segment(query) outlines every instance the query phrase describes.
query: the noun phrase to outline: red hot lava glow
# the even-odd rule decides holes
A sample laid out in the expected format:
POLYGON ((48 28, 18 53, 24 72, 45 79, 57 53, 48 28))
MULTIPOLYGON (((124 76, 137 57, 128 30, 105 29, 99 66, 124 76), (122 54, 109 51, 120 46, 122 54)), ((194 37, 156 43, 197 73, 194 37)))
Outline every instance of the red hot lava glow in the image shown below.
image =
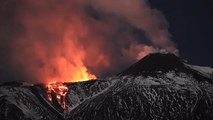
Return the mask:
POLYGON ((68 87, 63 84, 64 83, 58 82, 49 82, 47 85, 47 90, 48 100, 52 102, 53 97, 52 94, 53 93, 55 94, 57 101, 65 110, 66 108, 66 106, 65 97, 68 91, 68 87))
POLYGON ((55 81, 58 82, 76 82, 88 80, 117 73, 143 57, 150 53, 156 52, 160 49, 165 49, 170 52, 175 53, 177 50, 174 43, 170 39, 171 36, 168 31, 168 24, 162 13, 156 9, 152 9, 147 2, 147 0, 63 0, 59 2, 59 0, 21 0, 21 2, 17 2, 17 9, 14 9, 15 16, 10 18, 14 18, 14 24, 17 23, 14 28, 15 33, 11 32, 13 36, 5 34, 4 36, 9 36, 8 40, 2 40, 10 42, 1 42, 0 47, 2 44, 8 47, 9 56, 5 57, 10 63, 5 64, 13 67, 11 73, 15 73, 14 78, 29 80, 36 83, 46 83, 55 81))

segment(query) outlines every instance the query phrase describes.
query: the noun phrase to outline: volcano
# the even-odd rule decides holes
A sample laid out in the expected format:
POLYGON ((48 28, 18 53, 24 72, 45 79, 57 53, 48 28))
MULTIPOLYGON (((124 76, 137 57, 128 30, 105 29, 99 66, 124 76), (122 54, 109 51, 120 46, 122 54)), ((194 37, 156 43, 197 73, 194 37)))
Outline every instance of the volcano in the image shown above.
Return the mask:
POLYGON ((31 85, 21 82, 2 83, 0 87, 0 116, 1 120, 35 120, 33 119, 42 120, 142 120, 213 120, 213 68, 209 67, 203 67, 189 64, 189 63, 173 54, 167 53, 154 53, 145 57, 122 72, 114 76, 88 81, 73 83, 62 83, 69 89, 65 97, 66 106, 63 107, 52 94, 52 103, 48 99, 47 91, 44 84, 31 85))

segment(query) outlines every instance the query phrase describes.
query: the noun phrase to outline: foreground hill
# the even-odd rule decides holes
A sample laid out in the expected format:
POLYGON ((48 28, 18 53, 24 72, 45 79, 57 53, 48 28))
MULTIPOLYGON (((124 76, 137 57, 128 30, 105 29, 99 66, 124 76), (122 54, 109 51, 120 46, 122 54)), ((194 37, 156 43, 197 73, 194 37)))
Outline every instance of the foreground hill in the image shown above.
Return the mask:
POLYGON ((203 67, 191 65, 187 63, 178 57, 172 54, 165 54, 157 53, 155 54, 151 54, 136 63, 126 70, 117 75, 100 80, 96 80, 78 83, 65 83, 69 90, 66 97, 67 109, 63 110, 59 105, 50 103, 45 95, 45 90, 42 85, 37 85, 27 86, 19 84, 14 85, 8 84, 1 85, 0 90, 0 105, 4 107, 0 107, 0 117, 4 119, 18 120, 25 119, 38 119, 55 120, 59 119, 74 120, 155 120, 182 120, 213 120, 213 69, 209 67, 203 67))

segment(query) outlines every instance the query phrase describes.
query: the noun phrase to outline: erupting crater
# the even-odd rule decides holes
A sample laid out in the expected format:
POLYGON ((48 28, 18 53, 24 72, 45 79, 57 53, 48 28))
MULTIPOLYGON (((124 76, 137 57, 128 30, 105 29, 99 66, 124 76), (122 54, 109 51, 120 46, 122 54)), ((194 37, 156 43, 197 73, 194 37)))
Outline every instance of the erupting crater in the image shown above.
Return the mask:
POLYGON ((61 82, 49 82, 47 85, 47 96, 49 101, 52 102, 54 96, 52 95, 54 94, 58 103, 65 109, 66 109, 66 104, 65 97, 68 91, 68 87, 66 86, 61 82))
MULTIPOLYGON (((58 81, 58 79, 55 80, 54 81, 54 82, 49 82, 46 84, 47 98, 53 105, 55 105, 57 104, 58 107, 58 104, 64 109, 68 108, 67 107, 65 98, 68 91, 68 87, 63 83, 65 82, 55 82, 58 81)), ((72 82, 88 81, 89 80, 96 79, 96 76, 92 74, 88 73, 86 67, 82 67, 81 69, 77 70, 75 74, 71 74, 74 76, 70 78, 72 78, 72 82)))

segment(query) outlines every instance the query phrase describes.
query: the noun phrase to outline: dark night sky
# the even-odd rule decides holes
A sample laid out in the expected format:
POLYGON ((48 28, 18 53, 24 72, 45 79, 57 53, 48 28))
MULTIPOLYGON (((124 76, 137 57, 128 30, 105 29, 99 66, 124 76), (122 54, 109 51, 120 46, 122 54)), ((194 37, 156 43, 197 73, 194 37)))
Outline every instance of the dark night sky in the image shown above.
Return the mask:
POLYGON ((162 11, 167 19, 170 25, 170 29, 169 30, 173 37, 172 39, 175 41, 179 49, 181 57, 188 60, 191 63, 199 65, 213 65, 213 32, 212 27, 213 29, 213 1, 211 0, 150 0, 153 8, 156 8, 162 11))

